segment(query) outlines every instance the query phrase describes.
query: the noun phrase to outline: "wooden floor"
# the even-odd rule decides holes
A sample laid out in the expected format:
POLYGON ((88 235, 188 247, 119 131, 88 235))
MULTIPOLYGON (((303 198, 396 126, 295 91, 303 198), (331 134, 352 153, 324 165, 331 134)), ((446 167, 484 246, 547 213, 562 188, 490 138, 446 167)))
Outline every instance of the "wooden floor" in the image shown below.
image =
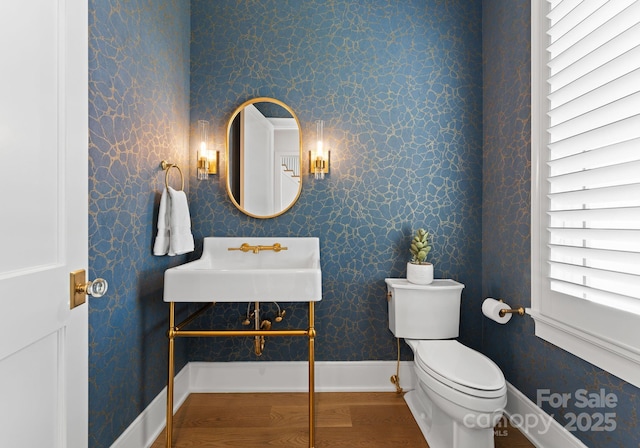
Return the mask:
MULTIPOLYGON (((266 394, 243 393, 239 394, 191 394, 174 417, 173 448, 195 447, 258 448, 270 447, 308 448, 308 399, 306 393, 288 393, 266 394)), ((362 447, 373 448, 429 448, 422 434, 401 395, 393 393, 316 393, 316 448, 362 447)), ((518 430, 502 422, 495 429, 495 448, 514 448, 535 447, 518 430)), ((151 448, 165 448, 165 432, 163 431, 151 448)))

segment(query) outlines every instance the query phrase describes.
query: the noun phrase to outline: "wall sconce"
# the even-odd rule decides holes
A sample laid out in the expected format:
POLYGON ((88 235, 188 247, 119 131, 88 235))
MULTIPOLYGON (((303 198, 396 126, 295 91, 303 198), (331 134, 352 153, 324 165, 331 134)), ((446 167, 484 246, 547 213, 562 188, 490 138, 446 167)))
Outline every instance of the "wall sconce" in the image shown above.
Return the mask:
POLYGON ((202 180, 207 179, 210 174, 217 174, 218 162, 218 152, 210 149, 209 134, 209 122, 205 120, 198 120, 198 130, 199 146, 197 154, 197 176, 198 180, 202 180))
POLYGON ((329 172, 330 151, 327 151, 325 156, 323 133, 324 122, 321 120, 316 121, 317 135, 316 151, 310 151, 310 173, 314 174, 316 179, 324 179, 324 174, 329 172))

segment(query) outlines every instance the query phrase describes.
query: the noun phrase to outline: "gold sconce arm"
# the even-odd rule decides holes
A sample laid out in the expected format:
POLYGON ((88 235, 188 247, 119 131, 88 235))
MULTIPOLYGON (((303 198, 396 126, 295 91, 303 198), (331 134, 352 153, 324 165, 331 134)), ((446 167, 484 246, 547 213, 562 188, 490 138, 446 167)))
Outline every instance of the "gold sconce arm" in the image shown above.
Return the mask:
POLYGON ((331 151, 326 151, 326 155, 322 156, 318 156, 315 151, 309 151, 309 173, 312 174, 321 172, 326 174, 330 173, 329 172, 330 159, 331 151))

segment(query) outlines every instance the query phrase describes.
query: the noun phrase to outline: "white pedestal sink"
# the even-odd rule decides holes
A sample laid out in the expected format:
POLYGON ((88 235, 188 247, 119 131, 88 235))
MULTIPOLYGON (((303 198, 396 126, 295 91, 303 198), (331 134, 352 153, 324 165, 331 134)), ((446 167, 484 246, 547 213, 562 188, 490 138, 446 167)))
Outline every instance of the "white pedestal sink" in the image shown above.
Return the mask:
POLYGON ((164 280, 164 302, 240 302, 263 301, 296 302, 320 301, 322 297, 322 284, 319 247, 319 239, 311 237, 306 238, 218 237, 206 237, 204 241, 202 257, 198 260, 166 270, 164 280))
POLYGON ((166 428, 166 448, 172 448, 173 439, 174 379, 174 341, 178 337, 252 336, 260 343, 266 336, 295 336, 308 338, 309 359, 309 448, 315 448, 315 406, 314 402, 315 386, 315 302, 322 300, 322 284, 318 238, 257 238, 209 237, 204 239, 203 254, 200 259, 165 271, 164 290, 164 301, 169 303, 168 357, 169 361, 167 391, 166 428), (309 302, 309 324, 307 329, 265 330, 257 327, 253 330, 190 330, 183 328, 215 302, 257 302, 262 301, 309 302), (175 302, 209 302, 180 323, 176 323, 175 302))

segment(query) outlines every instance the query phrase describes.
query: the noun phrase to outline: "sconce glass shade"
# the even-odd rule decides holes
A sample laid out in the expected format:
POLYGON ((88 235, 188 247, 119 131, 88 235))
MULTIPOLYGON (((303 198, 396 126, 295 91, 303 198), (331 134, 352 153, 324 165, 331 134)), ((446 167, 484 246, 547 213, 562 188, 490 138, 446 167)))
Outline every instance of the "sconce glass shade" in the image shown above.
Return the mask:
POLYGON ((203 180, 208 178, 209 170, 209 153, 208 149, 209 143, 209 122, 205 120, 198 120, 198 142, 199 142, 197 154, 197 176, 198 180, 203 180))
POLYGON ((316 148, 315 153, 311 152, 310 160, 311 170, 315 177, 315 179, 324 179, 324 174, 328 172, 329 167, 328 156, 328 151, 325 151, 323 134, 324 122, 323 120, 316 120, 316 148))

